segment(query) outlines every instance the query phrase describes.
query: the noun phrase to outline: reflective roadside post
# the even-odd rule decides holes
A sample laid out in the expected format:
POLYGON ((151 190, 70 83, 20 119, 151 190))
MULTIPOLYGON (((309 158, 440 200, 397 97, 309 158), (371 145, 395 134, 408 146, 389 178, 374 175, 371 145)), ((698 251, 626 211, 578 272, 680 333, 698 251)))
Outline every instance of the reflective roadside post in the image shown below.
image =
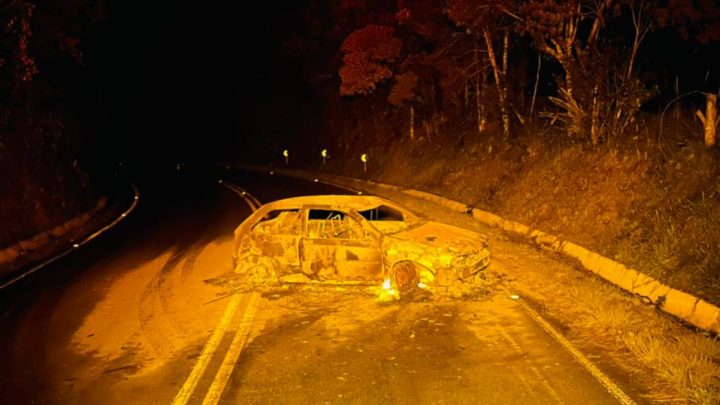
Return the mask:
POLYGON ((325 166, 327 157, 328 157, 327 153, 327 149, 323 149, 321 152, 322 162, 323 162, 323 166, 325 166))
POLYGON ((283 155, 285 160, 286 166, 289 164, 289 153, 287 149, 286 148, 283 152, 283 155))
POLYGON ((361 155, 360 159, 363 163, 364 172, 367 173, 367 153, 366 155, 365 153, 361 155))

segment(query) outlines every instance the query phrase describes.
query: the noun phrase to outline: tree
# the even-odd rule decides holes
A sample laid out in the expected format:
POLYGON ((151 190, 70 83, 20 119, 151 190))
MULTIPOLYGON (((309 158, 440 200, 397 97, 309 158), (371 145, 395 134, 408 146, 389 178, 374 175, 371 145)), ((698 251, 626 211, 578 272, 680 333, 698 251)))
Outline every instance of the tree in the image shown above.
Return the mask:
MULTIPOLYGON (((503 136, 507 139, 510 133, 510 118, 507 92, 508 88, 507 80, 509 37, 510 32, 509 25, 504 22, 504 18, 507 14, 511 14, 505 1, 499 1, 447 0, 446 14, 457 26, 466 28, 469 35, 473 38, 475 63, 479 60, 478 42, 483 42, 492 71, 497 90, 498 104, 501 116, 503 131, 503 136), (498 61, 494 42, 494 38, 497 33, 502 33, 502 52, 500 61, 498 61)), ((476 91, 478 114, 478 128, 481 129, 479 94, 480 70, 476 75, 476 91)))
MULTIPOLYGON (((720 42, 720 5, 712 1, 668 0, 658 7, 656 16, 657 24, 661 29, 674 30, 684 39, 695 41, 701 45, 720 42)), ((704 138, 706 147, 711 148, 716 145, 716 132, 717 88, 706 89, 706 110, 704 115, 699 109, 696 113, 704 127, 704 138)))
POLYGON ((0 15, 3 21, 0 53, 0 69, 10 72, 12 87, 12 95, 17 97, 21 84, 31 81, 38 72, 35 60, 30 54, 29 50, 30 42, 33 33, 30 24, 35 8, 33 3, 22 0, 13 0, 0 5, 0 15))
POLYGON ((372 92, 380 82, 389 79, 394 75, 390 65, 397 60, 400 55, 402 44, 394 35, 394 29, 390 27, 377 25, 368 25, 351 33, 343 43, 340 50, 344 53, 343 65, 340 69, 341 86, 339 91, 343 95, 368 94, 372 92))
POLYGON ((61 213, 69 213, 83 208, 92 195, 85 176, 76 161, 78 140, 84 135, 78 128, 69 128, 68 117, 79 117, 84 111, 75 107, 84 103, 63 95, 80 92, 90 87, 76 86, 87 79, 86 75, 75 75, 82 67, 82 40, 96 22, 93 12, 103 0, 61 0, 53 1, 27 0, 1 0, 0 5, 0 172, 14 174, 0 177, 0 205, 7 208, 0 213, 0 245, 33 232, 42 230, 61 219, 61 213), (75 135, 72 140, 68 133, 75 135))
POLYGON ((706 44, 720 41, 720 6, 716 1, 704 0, 667 0, 659 2, 660 4, 657 8, 656 19, 657 23, 660 28, 670 28, 676 30, 685 39, 695 39, 701 44, 706 44))
POLYGON ((394 77, 396 81, 388 98, 388 102, 393 106, 400 107, 405 104, 409 104, 409 136, 412 143, 414 140, 414 131, 415 111, 411 101, 415 100, 418 77, 412 72, 406 72, 408 73, 399 74, 394 77))
POLYGON ((650 94, 637 77, 635 63, 639 47, 650 28, 654 4, 640 0, 604 0, 600 1, 580 0, 565 1, 551 0, 539 0, 526 3, 519 9, 519 18, 515 28, 531 37, 536 48, 559 64, 565 75, 558 80, 558 95, 548 99, 561 110, 544 114, 556 122, 560 121, 569 135, 576 136, 589 133, 592 144, 597 145, 602 138, 622 135, 650 94), (621 35, 616 38, 607 35, 601 40, 603 30, 612 20, 623 21, 622 17, 629 14, 632 26, 625 29, 633 35, 629 40, 621 35))

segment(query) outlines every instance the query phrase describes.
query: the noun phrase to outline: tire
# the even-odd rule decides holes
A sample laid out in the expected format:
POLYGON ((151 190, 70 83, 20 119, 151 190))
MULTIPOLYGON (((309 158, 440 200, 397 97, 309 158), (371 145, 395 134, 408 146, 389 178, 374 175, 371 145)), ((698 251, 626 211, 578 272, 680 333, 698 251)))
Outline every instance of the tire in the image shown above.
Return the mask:
POLYGON ((266 284, 277 283, 278 279, 275 263, 270 259, 259 256, 250 256, 239 261, 235 268, 235 273, 243 276, 250 282, 256 284, 266 284))
POLYGON ((399 292, 401 296, 409 294, 416 290, 419 282, 419 275, 417 266, 409 261, 403 261, 395 264, 392 269, 391 278, 392 287, 399 292))

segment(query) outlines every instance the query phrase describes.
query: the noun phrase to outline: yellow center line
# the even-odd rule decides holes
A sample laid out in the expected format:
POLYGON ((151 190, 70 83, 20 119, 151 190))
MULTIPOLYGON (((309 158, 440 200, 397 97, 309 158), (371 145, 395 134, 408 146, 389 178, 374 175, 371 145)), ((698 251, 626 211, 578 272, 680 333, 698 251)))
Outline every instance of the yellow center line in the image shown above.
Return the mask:
MULTIPOLYGON (((213 332, 210 338, 205 345, 199 357, 190 374, 172 402, 173 405, 186 405, 190 399, 202 376, 205 372, 211 360, 214 356, 219 346, 223 336, 224 336, 242 298, 242 295, 234 294, 226 307, 222 317, 213 332)), ((247 196, 250 194, 241 189, 237 190, 231 185, 223 184, 243 198, 253 212, 260 208, 247 196)), ((249 324, 256 310, 256 303, 257 297, 254 293, 249 304, 246 312, 243 317, 244 324, 249 324)), ((248 332, 237 333, 230 348, 241 344, 234 341, 240 339, 243 346, 246 340, 238 338, 238 335, 243 336, 249 332, 249 327, 242 326, 243 331, 247 328, 248 332)), ((227 355, 220 370, 224 373, 220 376, 224 378, 225 373, 229 374, 232 370, 228 371, 223 371, 223 366, 228 359, 227 355)), ((211 388, 217 385, 217 377, 212 384, 211 388)), ((222 384, 223 390, 227 380, 227 378, 222 384)), ((242 345, 238 350, 237 356, 242 349, 242 345)))
POLYGON ((225 333, 230 322, 233 317, 242 297, 240 294, 235 294, 230 300, 220 321, 216 327, 207 343, 206 343, 198 360, 187 379, 173 401, 173 405, 182 405, 187 404, 194 390, 216 351, 222 338, 225 333))
POLYGON ((234 186, 238 189, 254 202, 257 209, 259 209, 262 205, 262 204, 255 196, 238 186, 234 186))
POLYGON ((259 200, 249 193, 243 189, 233 184, 229 183, 223 183, 223 185, 229 189, 237 194, 246 201, 253 211, 257 210, 263 204, 259 200))
POLYGON ((203 405, 213 405, 217 404, 225 388, 239 357, 247 343, 251 328, 253 319, 258 306, 259 294, 255 292, 251 296, 239 328, 238 328, 228 351, 224 359, 212 384, 209 389, 203 402, 203 405))

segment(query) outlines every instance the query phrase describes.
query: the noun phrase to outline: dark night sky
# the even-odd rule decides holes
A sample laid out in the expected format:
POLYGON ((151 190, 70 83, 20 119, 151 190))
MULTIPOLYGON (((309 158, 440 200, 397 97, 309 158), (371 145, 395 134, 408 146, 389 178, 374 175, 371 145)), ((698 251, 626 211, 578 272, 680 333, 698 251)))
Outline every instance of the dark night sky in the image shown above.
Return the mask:
POLYGON ((270 119, 273 112, 260 107, 280 96, 288 103, 294 98, 292 80, 294 69, 282 56, 281 43, 293 29, 299 5, 285 4, 281 7, 267 1, 251 7, 241 2, 149 2, 134 0, 110 2, 109 20, 92 35, 92 40, 86 45, 87 67, 93 85, 107 107, 106 119, 97 121, 92 139, 88 150, 119 159, 128 157, 175 158, 191 153, 196 156, 226 150, 236 136, 248 136, 257 120, 270 119))

